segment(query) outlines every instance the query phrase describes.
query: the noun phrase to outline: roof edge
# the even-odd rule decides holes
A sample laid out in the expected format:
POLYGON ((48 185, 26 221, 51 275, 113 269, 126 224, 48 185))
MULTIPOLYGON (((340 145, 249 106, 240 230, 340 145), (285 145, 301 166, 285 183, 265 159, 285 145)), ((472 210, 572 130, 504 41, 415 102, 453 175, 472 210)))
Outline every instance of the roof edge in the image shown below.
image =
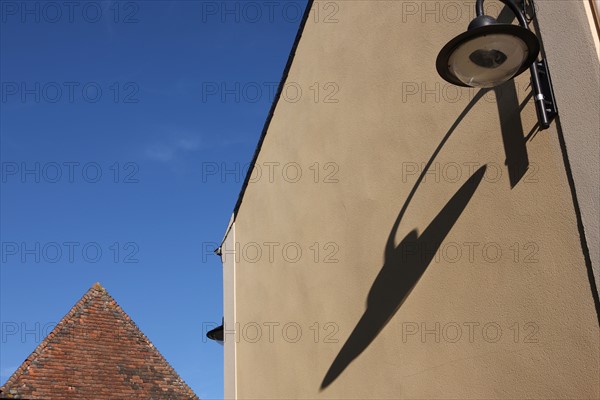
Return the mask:
POLYGON ((264 125, 250 165, 252 166, 248 170, 241 189, 237 199, 230 225, 235 221, 242 203, 248 184, 256 163, 276 108, 278 104, 289 73, 295 57, 296 51, 298 47, 312 8, 314 0, 308 0, 300 25, 297 32, 295 40, 289 55, 288 60, 278 87, 277 92, 264 125))
POLYGON ((16 370, 12 374, 4 384, 0 388, 0 398, 5 398, 4 394, 9 386, 13 384, 15 380, 25 372, 34 359, 40 355, 54 338, 64 327, 67 323, 67 320, 73 316, 78 308, 79 309, 90 296, 93 290, 106 291, 97 281, 70 309, 60 320, 54 327, 50 333, 43 339, 16 370))

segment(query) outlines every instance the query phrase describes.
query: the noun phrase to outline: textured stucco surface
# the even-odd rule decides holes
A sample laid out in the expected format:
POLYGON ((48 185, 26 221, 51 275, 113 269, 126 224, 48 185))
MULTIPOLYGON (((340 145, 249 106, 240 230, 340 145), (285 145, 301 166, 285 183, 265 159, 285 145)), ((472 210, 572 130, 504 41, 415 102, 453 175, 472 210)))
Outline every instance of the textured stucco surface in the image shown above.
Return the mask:
POLYGON ((594 42, 595 29, 586 13, 584 1, 546 1, 538 1, 538 17, 541 33, 546 44, 547 59, 552 68, 551 73, 563 131, 583 222, 596 282, 596 286, 600 288, 600 124, 600 65, 594 42), (564 33, 568 33, 567 40, 564 33))
MULTIPOLYGON (((235 351, 236 390, 238 398, 599 398, 599 329, 556 126, 525 139, 536 123, 535 110, 529 96, 528 73, 501 89, 501 113, 492 92, 479 99, 474 90, 452 88, 438 77, 434 64, 438 50, 454 35, 464 31, 474 11, 462 2, 453 3, 462 15, 443 5, 452 2, 341 1, 333 24, 309 19, 287 80, 305 93, 298 101, 280 100, 257 163, 298 163, 304 176, 294 184, 282 178, 280 167, 272 180, 265 176, 248 186, 233 229, 238 250, 235 262, 235 320, 239 334, 235 351), (396 218, 415 184, 422 165, 427 162, 450 129, 452 133, 438 154, 426 179, 418 186, 393 239, 396 245, 415 231, 424 236, 434 219, 480 165, 488 165, 486 174, 441 244, 439 256, 432 260, 400 308, 367 348, 325 390, 319 390, 324 376, 364 312, 370 290, 383 265, 407 271, 415 266, 404 263, 386 264, 385 246, 396 218), (507 172, 518 148, 526 151, 530 170, 513 186, 507 172), (309 88, 315 84, 336 83, 338 103, 317 102, 309 88), (292 243, 301 247, 303 256, 295 263, 282 255, 282 246, 292 243), (338 169, 335 182, 324 184, 325 163, 333 163, 338 169), (406 335, 407 327, 434 329, 439 324, 440 334, 406 335), (281 334, 284 324, 297 324, 303 330, 299 340, 291 329, 287 338, 281 334), (337 248, 336 263, 323 262, 332 242, 337 248), (321 173, 315 184, 313 164, 319 162, 321 173), (463 330, 460 339, 450 329, 458 325, 463 330), (279 243, 271 257, 267 243, 279 243), (258 259, 252 250, 258 244, 263 252, 258 259), (256 325, 262 326, 262 336, 256 340, 256 325), (503 137, 511 138, 507 156, 503 137), (321 248, 316 260, 311 245, 321 248), (498 326, 503 334, 496 340, 494 333, 498 326), (483 334, 482 326, 495 328, 483 334), (467 326, 475 326, 472 338, 467 326), (315 337, 315 322, 321 335, 315 337), (268 326, 275 328, 271 339, 268 326)), ((551 65, 572 39, 564 33, 554 40, 563 41, 549 61, 559 83, 566 67, 551 65)), ((577 96, 557 93, 566 137, 569 109, 562 104, 577 96)), ((396 281, 387 281, 383 286, 393 298, 396 281)), ((542 13, 555 13, 549 1, 542 13)), ((573 89, 560 83, 557 92, 573 89)), ((551 41, 544 32, 547 48, 551 41)))
MULTIPOLYGON (((223 320, 224 328, 224 399, 231 399, 236 398, 235 389, 236 391, 236 341, 231 339, 229 332, 235 329, 235 303, 236 299, 235 284, 235 275, 236 267, 235 258, 231 254, 227 253, 221 255, 223 263, 223 276, 224 316, 223 320)), ((235 249, 235 226, 232 219, 228 227, 223 246, 227 249, 235 249)))

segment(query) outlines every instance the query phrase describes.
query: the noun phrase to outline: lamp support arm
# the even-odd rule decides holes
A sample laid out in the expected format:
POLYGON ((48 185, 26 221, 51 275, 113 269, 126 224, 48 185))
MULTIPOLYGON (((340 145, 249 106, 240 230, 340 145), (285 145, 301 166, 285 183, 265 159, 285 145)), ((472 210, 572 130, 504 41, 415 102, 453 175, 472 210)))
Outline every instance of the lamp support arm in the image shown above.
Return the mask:
MULTIPOLYGON (((529 29, 527 21, 522 11, 513 0, 499 0, 503 3, 514 13, 518 20, 520 25, 524 28, 529 29)), ((476 16, 480 16, 484 15, 484 0, 476 0, 476 16)))

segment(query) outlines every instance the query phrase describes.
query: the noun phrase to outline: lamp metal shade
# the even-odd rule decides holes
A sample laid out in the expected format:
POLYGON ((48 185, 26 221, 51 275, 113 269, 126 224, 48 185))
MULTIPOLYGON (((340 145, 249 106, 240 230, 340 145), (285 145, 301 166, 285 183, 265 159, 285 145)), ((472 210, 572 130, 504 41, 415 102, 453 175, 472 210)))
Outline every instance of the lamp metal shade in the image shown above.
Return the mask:
POLYGON ((472 28, 456 37, 443 47, 437 58, 436 67, 440 76, 450 83, 460 86, 489 88, 497 86, 517 76, 526 70, 536 59, 539 53, 540 45, 538 40, 534 33, 527 29, 516 25, 495 23, 472 28))

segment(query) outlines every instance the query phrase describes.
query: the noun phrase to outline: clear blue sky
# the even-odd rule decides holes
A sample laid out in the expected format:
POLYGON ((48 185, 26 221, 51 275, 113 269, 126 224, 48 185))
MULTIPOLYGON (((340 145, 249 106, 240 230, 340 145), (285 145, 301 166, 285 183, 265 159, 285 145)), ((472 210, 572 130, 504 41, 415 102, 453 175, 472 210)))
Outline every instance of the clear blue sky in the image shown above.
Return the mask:
POLYGON ((280 79, 307 1, 289 2, 249 2, 176 1, 86 2, 1 1, 0 5, 1 139, 1 228, 2 256, 0 272, 2 333, 0 365, 1 383, 21 364, 48 331, 97 280, 111 294, 201 398, 222 398, 222 347, 203 338, 202 322, 220 322, 222 315, 222 270, 218 256, 203 256, 203 243, 221 240, 243 181, 243 172, 220 177, 203 175, 203 167, 218 165, 233 169, 250 161, 272 101, 272 88, 280 79), (221 93, 224 88, 235 90, 238 82, 238 93, 221 93))

